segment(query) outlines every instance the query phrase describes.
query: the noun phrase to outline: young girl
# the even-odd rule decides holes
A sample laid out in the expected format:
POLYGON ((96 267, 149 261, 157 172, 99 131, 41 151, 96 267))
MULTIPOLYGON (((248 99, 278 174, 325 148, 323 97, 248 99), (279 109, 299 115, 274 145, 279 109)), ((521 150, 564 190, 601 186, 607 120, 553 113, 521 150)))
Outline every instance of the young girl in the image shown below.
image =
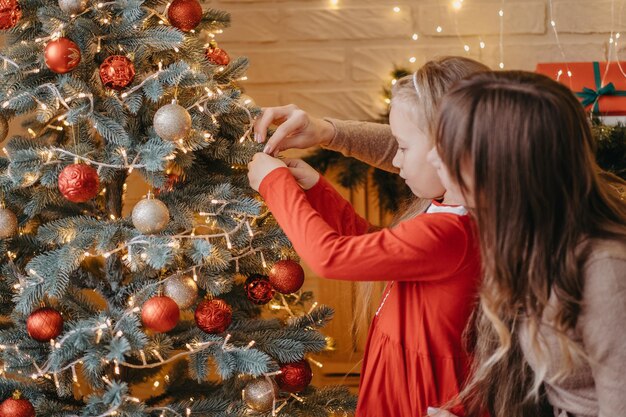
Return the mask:
POLYGON ((303 162, 290 163, 303 186, 311 188, 304 192, 284 162, 264 154, 257 154, 249 165, 250 186, 259 191, 298 253, 316 273, 327 278, 360 281, 390 281, 371 326, 363 366, 357 417, 400 417, 425 415, 428 406, 445 404, 458 394, 466 378, 469 360, 462 344, 462 334, 474 304, 480 272, 477 244, 474 239, 472 222, 463 207, 452 205, 434 170, 425 160, 433 144, 430 135, 439 98, 458 80, 485 67, 466 58, 447 58, 428 63, 415 74, 399 81, 394 88, 390 124, 399 145, 393 163, 414 193, 419 197, 435 199, 427 211, 392 228, 367 234, 370 225, 324 180, 315 173, 309 175, 303 162))
POLYGON ((626 340, 623 331, 626 320, 626 203, 610 185, 601 178, 594 157, 594 142, 584 109, 568 88, 541 75, 519 72, 503 72, 477 75, 459 85, 442 101, 436 151, 429 155, 447 188, 462 191, 475 216, 479 232, 484 273, 478 334, 476 370, 465 396, 470 416, 488 410, 492 417, 518 417, 529 415, 538 389, 543 384, 555 417, 626 416, 626 340))

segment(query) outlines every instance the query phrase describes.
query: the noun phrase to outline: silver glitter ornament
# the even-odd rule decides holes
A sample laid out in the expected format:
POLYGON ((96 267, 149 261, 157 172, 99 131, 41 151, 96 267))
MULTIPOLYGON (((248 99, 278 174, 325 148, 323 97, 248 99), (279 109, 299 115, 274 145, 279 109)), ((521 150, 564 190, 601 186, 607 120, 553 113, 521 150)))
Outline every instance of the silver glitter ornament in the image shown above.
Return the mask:
POLYGON ((68 14, 72 15, 76 15, 81 13, 86 10, 87 6, 87 0, 58 0, 58 4, 62 11, 68 14))
POLYGON ((165 229, 169 221, 170 216, 167 206, 160 200, 152 198, 148 197, 138 202, 133 209, 132 214, 132 221, 134 226, 143 234, 153 234, 158 233, 165 229))
POLYGON ((192 120, 190 115, 185 108, 173 102, 160 108, 155 114, 153 120, 153 125, 156 133, 163 139, 171 141, 177 141, 185 138, 191 130, 192 124, 192 120))
POLYGON ((198 294, 198 286, 191 276, 179 275, 169 278, 165 283, 164 290, 164 294, 174 300, 180 309, 186 309, 192 306, 196 301, 198 294))
POLYGON ((18 221, 16 215, 10 210, 6 208, 0 208, 0 238, 4 239, 15 235, 18 229, 18 221))
POLYGON ((276 385, 273 381, 268 381, 267 379, 259 378, 248 383, 245 387, 242 393, 243 400, 249 408, 259 412, 267 412, 273 409, 274 401, 278 398, 278 389, 276 385))
POLYGON ((4 141, 7 138, 9 129, 9 125, 7 120, 1 113, 0 115, 0 142, 4 141))

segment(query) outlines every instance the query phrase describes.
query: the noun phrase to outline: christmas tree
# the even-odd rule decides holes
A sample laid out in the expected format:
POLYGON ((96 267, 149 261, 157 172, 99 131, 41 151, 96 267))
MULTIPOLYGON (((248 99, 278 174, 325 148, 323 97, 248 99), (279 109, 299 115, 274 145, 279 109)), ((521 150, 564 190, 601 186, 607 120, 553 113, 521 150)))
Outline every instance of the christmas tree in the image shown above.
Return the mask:
POLYGON ((331 349, 333 343, 318 331, 333 315, 332 309, 312 303, 312 294, 300 290, 305 277, 285 236, 246 182, 244 167, 259 147, 250 137, 252 121, 258 111, 237 86, 249 64, 245 58, 231 59, 214 41, 230 21, 227 12, 203 9, 196 0, 120 0, 97 2, 85 0, 0 0, 0 29, 8 41, 0 54, 0 141, 6 139, 9 119, 22 115, 28 135, 9 138, 0 161, 0 313, 3 317, 0 333, 0 417, 42 416, 231 416, 248 415, 323 416, 351 411, 356 400, 342 387, 316 389, 310 386, 312 370, 305 356, 331 349), (127 181, 144 181, 151 191, 129 211, 125 195, 127 181))

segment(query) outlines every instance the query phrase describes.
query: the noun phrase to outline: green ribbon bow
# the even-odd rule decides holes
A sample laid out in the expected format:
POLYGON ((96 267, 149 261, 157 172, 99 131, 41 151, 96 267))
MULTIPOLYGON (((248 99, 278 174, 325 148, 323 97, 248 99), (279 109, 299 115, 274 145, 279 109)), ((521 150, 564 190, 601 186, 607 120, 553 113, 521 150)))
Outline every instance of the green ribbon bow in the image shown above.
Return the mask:
POLYGON ((593 108, 592 110, 594 114, 599 114, 599 101, 602 96, 626 96, 626 91, 622 90, 617 90, 612 82, 609 82, 606 86, 601 86, 601 79, 599 62, 593 62, 594 77, 596 90, 587 87, 583 87, 583 91, 574 93, 579 97, 582 98, 582 103, 584 107, 593 104, 593 108))

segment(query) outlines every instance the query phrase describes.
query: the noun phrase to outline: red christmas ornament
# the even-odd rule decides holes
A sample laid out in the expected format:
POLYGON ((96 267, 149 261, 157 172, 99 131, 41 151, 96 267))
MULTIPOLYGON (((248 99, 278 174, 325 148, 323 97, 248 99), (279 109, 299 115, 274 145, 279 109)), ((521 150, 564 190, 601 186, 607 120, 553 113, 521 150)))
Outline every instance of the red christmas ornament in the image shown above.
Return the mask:
POLYGON ((51 41, 46 45, 44 54, 45 62, 49 69, 56 73, 63 74, 71 71, 81 62, 81 53, 79 47, 74 42, 67 38, 62 37, 56 40, 51 41))
POLYGON ((203 10, 200 4, 197 0, 174 0, 171 4, 168 10, 168 20, 173 26, 183 31, 187 32, 195 28, 199 24, 202 19, 203 10))
POLYGON ((58 180, 58 187, 63 196, 70 201, 77 203, 85 202, 91 199, 97 195, 99 187, 99 178, 96 170, 89 165, 81 164, 72 164, 64 168, 59 175, 58 180))
POLYGON ((227 52, 219 47, 213 43, 207 48, 206 52, 206 56, 209 61, 215 65, 220 65, 224 66, 230 64, 230 58, 227 52))
POLYGON ((63 327, 63 319, 60 313, 54 309, 49 307, 45 307, 36 310, 30 314, 27 320, 27 331, 30 337, 40 342, 48 342, 61 334, 63 327))
POLYGON ((0 404, 0 417, 35 417, 36 414, 33 406, 27 399, 21 398, 21 394, 20 391, 15 391, 12 398, 8 398, 0 404))
POLYGON ((207 333, 215 334, 224 332, 232 322, 232 309, 224 300, 218 299, 213 299, 211 300, 204 300, 198 305, 195 311, 195 321, 200 329, 207 333))
POLYGON ((0 30, 5 30, 13 28, 22 17, 21 7, 16 0, 0 0, 0 30))
POLYGON ((253 274, 245 281, 244 287, 248 299, 256 304, 262 305, 267 303, 275 296, 275 292, 267 276, 257 274, 253 274))
POLYGON ((300 361, 281 365, 281 374, 276 376, 276 381, 281 389, 288 392, 295 393, 302 391, 310 384, 313 376, 311 368, 309 364, 305 359, 300 361))
POLYGON ((165 296, 155 296, 150 299, 143 305, 141 315, 143 324, 148 328, 157 332, 167 332, 176 327, 180 317, 180 310, 176 302, 169 297, 165 296))
POLYGON ((105 87, 113 89, 120 90, 131 84, 135 76, 135 70, 133 62, 127 57, 119 55, 108 56, 100 66, 99 70, 99 74, 102 82, 105 87))
POLYGON ((296 262, 291 260, 282 260, 276 263, 275 263, 269 273, 269 279, 275 290, 284 294, 290 294, 299 290, 302 286, 304 282, 304 271, 300 265, 296 262))

